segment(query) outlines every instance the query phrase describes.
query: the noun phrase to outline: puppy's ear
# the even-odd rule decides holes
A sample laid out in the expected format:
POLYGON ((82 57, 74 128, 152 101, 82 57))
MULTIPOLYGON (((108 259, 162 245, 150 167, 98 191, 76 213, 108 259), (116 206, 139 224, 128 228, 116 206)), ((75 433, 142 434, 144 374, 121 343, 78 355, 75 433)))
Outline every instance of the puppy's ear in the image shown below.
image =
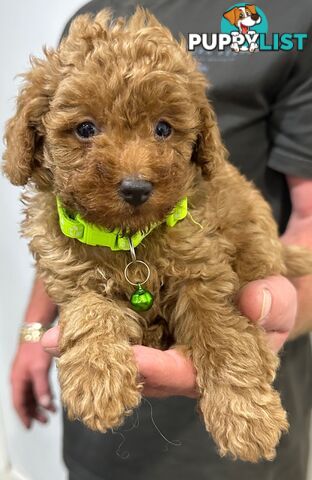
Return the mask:
POLYGON ((236 15, 237 7, 235 7, 230 10, 224 13, 223 16, 225 18, 233 25, 236 23, 236 15))
POLYGON ((252 13, 250 14, 257 14, 256 7, 256 6, 252 4, 248 4, 247 6, 246 4, 246 8, 252 13))
POLYGON ((207 104, 201 108, 201 130, 197 137, 197 140, 193 150, 192 159, 201 169, 203 177, 208 180, 222 167, 228 156, 227 151, 222 142, 220 132, 218 127, 215 113, 207 101, 207 104))
MULTIPOLYGON (((3 158, 4 159, 3 170, 5 174, 14 185, 25 185, 28 181, 36 169, 41 166, 43 158, 43 141, 45 133, 43 122, 43 117, 49 108, 49 103, 54 86, 51 85, 50 77, 47 66, 49 61, 44 60, 32 59, 33 69, 24 75, 25 83, 17 99, 17 106, 15 115, 7 122, 4 136, 6 147, 3 158)), ((44 172, 37 172, 38 181, 44 182, 45 178, 44 172)))

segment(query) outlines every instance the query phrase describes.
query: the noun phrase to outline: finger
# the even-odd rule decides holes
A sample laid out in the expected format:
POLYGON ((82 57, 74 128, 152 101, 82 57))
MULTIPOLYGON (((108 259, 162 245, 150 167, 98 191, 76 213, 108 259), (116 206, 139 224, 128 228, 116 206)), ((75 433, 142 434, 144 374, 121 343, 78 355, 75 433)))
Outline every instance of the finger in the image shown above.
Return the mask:
POLYGON ((33 391, 29 394, 33 397, 33 401, 28 403, 28 407, 29 415, 35 420, 36 420, 41 423, 47 423, 48 420, 47 417, 41 409, 36 403, 33 391))
POLYGON ((21 404, 17 404, 16 401, 13 401, 13 403, 15 410, 23 424, 29 430, 32 424, 32 417, 29 413, 29 410, 25 405, 21 404))
POLYGON ((29 411, 29 406, 27 396, 27 388, 28 390, 27 380, 19 379, 12 379, 12 399, 13 405, 19 417, 26 428, 29 429, 32 422, 32 418, 29 411))
POLYGON ((262 280, 254 281, 245 286, 240 293, 238 305, 243 314, 244 314, 253 321, 263 325, 267 330, 283 332, 289 331, 293 326, 296 314, 297 306, 297 295, 294 287, 285 277, 279 276, 272 276, 262 280))
POLYGON ((47 331, 43 336, 41 340, 41 343, 45 351, 50 354, 58 357, 60 354, 58 347, 59 333, 59 326, 55 326, 47 331))
POLYGON ((32 417, 40 423, 45 424, 48 422, 48 418, 47 417, 43 412, 43 411, 38 408, 32 412, 32 417))
POLYGON ((32 375, 33 385, 33 391, 37 404, 42 407, 52 412, 56 411, 53 401, 49 381, 49 373, 47 368, 47 370, 40 368, 32 372, 33 376, 32 375))
POLYGON ((263 280, 259 280, 251 282, 242 289, 239 295, 238 305, 242 313, 247 316, 250 320, 262 326, 268 333, 268 340, 271 347, 277 352, 286 340, 289 333, 293 327, 295 322, 297 307, 297 295, 295 287, 284 277, 280 276, 271 276, 263 280))
POLYGON ((144 395, 161 397, 171 395, 180 395, 196 397, 196 379, 194 367, 190 359, 186 357, 176 349, 162 351, 155 349, 142 346, 134 346, 133 349, 140 375, 144 383, 144 395))
POLYGON ((34 392, 33 387, 33 383, 30 382, 25 397, 25 404, 29 415, 32 419, 36 420, 41 423, 47 423, 48 419, 41 407, 38 405, 34 392))

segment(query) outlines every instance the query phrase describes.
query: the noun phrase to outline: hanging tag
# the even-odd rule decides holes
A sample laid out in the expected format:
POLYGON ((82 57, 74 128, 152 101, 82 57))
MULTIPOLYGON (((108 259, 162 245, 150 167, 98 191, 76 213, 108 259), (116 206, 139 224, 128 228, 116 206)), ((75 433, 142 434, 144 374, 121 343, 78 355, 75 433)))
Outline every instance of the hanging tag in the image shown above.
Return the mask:
POLYGON ((150 276, 150 269, 148 265, 144 262, 140 260, 135 259, 126 265, 124 272, 125 278, 130 284, 136 286, 136 288, 132 295, 131 294, 130 302, 133 308, 137 311, 147 311, 152 307, 154 299, 152 293, 142 287, 143 284, 147 282, 150 276), (128 274, 129 267, 136 263, 142 264, 146 268, 147 272, 146 279, 140 283, 136 282, 133 282, 129 279, 128 274))
POLYGON ((138 311, 146 311, 150 309, 152 307, 154 299, 152 294, 149 291, 142 288, 141 284, 137 284, 137 287, 130 299, 130 302, 135 310, 138 311))

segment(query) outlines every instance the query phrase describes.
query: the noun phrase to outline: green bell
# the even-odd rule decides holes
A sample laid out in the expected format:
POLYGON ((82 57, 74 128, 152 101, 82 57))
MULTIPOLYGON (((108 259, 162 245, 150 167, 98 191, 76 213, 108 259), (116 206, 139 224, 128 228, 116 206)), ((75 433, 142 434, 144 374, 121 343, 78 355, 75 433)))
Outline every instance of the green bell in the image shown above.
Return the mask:
POLYGON ((132 295, 130 299, 130 302, 135 310, 139 312, 142 311, 146 311, 150 309, 152 307, 154 299, 153 295, 147 290, 143 289, 141 285, 139 284, 138 284, 136 289, 132 295))

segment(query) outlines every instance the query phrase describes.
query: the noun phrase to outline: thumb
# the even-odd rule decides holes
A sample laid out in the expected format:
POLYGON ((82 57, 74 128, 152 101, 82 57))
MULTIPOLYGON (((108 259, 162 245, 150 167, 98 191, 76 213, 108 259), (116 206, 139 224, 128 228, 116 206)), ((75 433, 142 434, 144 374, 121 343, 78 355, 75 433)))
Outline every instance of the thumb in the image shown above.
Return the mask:
POLYGON ((55 326, 50 329, 42 336, 41 340, 41 344, 45 351, 51 355, 55 356, 59 356, 60 354, 58 346, 59 337, 60 331, 59 326, 55 326))
POLYGON ((297 308, 297 293, 295 288, 288 279, 282 276, 272 276, 265 279, 251 282, 244 287, 239 294, 238 303, 239 308, 244 315, 248 317, 251 321, 260 325, 266 330, 270 347, 276 352, 282 347, 295 323, 297 308))
POLYGON ((42 407, 55 413, 55 407, 53 403, 49 380, 49 373, 48 369, 39 369, 33 372, 33 388, 35 397, 38 404, 42 407))

